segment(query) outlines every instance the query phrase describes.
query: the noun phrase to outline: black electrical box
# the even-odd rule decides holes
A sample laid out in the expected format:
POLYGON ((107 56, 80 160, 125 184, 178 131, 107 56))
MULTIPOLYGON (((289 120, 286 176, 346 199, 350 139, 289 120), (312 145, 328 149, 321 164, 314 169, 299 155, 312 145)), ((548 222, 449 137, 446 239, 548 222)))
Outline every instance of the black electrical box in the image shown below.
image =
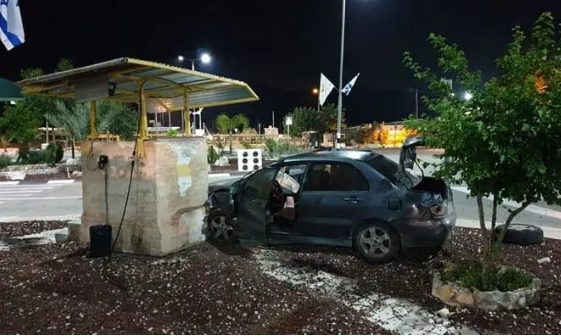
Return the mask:
POLYGON ((96 225, 89 228, 90 238, 90 250, 88 256, 89 258, 93 258, 104 257, 109 256, 111 253, 112 225, 96 225))

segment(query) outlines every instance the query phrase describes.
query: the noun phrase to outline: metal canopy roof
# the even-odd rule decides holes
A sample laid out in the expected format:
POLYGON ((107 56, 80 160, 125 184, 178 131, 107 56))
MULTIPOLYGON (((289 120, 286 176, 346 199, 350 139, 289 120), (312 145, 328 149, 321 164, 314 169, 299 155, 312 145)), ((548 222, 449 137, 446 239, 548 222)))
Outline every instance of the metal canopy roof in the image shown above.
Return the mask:
POLYGON ((137 103, 139 98, 139 84, 148 79, 144 87, 148 102, 147 106, 149 112, 179 111, 184 109, 183 97, 186 90, 188 94, 188 107, 193 108, 210 107, 255 101, 259 99, 253 90, 244 82, 178 67, 131 58, 120 58, 97 64, 20 81, 17 84, 23 87, 23 93, 51 96, 59 98, 75 98, 75 92, 74 81, 94 73, 103 74, 107 73, 108 81, 116 84, 116 90, 114 95, 104 99, 129 103, 137 103))
POLYGON ((14 101, 23 99, 23 96, 21 94, 21 89, 18 87, 12 82, 3 78, 0 78, 0 101, 14 101))

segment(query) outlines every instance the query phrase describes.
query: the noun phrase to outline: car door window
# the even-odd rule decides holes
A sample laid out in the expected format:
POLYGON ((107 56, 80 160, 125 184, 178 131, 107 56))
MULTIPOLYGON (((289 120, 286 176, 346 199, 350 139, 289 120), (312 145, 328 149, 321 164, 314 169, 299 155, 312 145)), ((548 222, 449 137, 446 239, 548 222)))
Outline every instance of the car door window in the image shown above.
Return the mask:
POLYGON ((278 172, 276 177, 276 181, 286 190, 293 194, 297 194, 300 189, 303 179, 304 174, 306 170, 306 164, 302 164, 298 165, 289 165, 281 167, 278 172))
POLYGON ((338 163, 321 163, 312 165, 305 185, 304 190, 311 191, 364 191, 369 190, 369 186, 368 182, 361 172, 356 168, 350 164, 338 163))
POLYGON ((276 168, 265 168, 256 172, 246 180, 243 190, 244 195, 256 198, 261 198, 265 199, 268 198, 272 185, 271 183, 275 177, 277 170, 276 168))

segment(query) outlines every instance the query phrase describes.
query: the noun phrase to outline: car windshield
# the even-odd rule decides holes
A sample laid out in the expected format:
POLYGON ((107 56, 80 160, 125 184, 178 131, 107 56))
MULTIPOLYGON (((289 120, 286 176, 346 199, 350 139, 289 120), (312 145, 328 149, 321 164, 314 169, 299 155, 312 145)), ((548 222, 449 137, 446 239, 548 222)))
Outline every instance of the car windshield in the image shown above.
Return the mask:
POLYGON ((399 165, 395 162, 387 157, 383 155, 379 155, 365 161, 369 165, 376 170, 392 183, 401 188, 410 189, 417 185, 422 179, 411 172, 406 169, 405 173, 399 171, 399 165))

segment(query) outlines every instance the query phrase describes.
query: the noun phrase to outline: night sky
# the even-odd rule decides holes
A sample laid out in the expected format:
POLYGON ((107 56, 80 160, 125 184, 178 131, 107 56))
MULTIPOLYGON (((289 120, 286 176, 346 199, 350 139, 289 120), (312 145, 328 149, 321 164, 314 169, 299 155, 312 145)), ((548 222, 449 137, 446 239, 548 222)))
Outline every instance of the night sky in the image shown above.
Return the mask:
MULTIPOLYGON (((270 125, 272 109, 276 113, 277 121, 296 106, 315 106, 317 102, 310 89, 318 86, 320 72, 326 74, 334 84, 338 85, 341 9, 341 0, 213 0, 187 1, 101 0, 93 1, 61 0, 54 1, 34 0, 20 0, 27 43, 11 51, 0 49, 0 77, 16 81, 22 68, 38 66, 51 73, 59 57, 71 58, 78 67, 123 56, 127 56, 179 65, 176 60, 178 54, 194 58, 199 50, 206 49, 213 55, 213 64, 196 66, 198 70, 246 81, 261 98, 260 102, 204 110, 203 120, 209 122, 220 112, 248 114, 254 126, 258 120, 270 125)), ((346 52, 344 83, 348 82, 358 71, 361 75, 352 93, 344 99, 348 123, 355 124, 366 122, 400 120, 414 111, 414 88, 418 84, 401 64, 402 53, 409 49, 422 64, 433 65, 435 57, 425 40, 430 32, 443 34, 464 48, 474 67, 483 71, 484 78, 494 75, 494 60, 506 49, 513 25, 521 25, 528 30, 541 12, 550 11, 561 22, 561 0, 476 0, 464 1, 442 0, 347 0, 346 52)), ((327 100, 336 104, 337 96, 334 91, 327 100)))

